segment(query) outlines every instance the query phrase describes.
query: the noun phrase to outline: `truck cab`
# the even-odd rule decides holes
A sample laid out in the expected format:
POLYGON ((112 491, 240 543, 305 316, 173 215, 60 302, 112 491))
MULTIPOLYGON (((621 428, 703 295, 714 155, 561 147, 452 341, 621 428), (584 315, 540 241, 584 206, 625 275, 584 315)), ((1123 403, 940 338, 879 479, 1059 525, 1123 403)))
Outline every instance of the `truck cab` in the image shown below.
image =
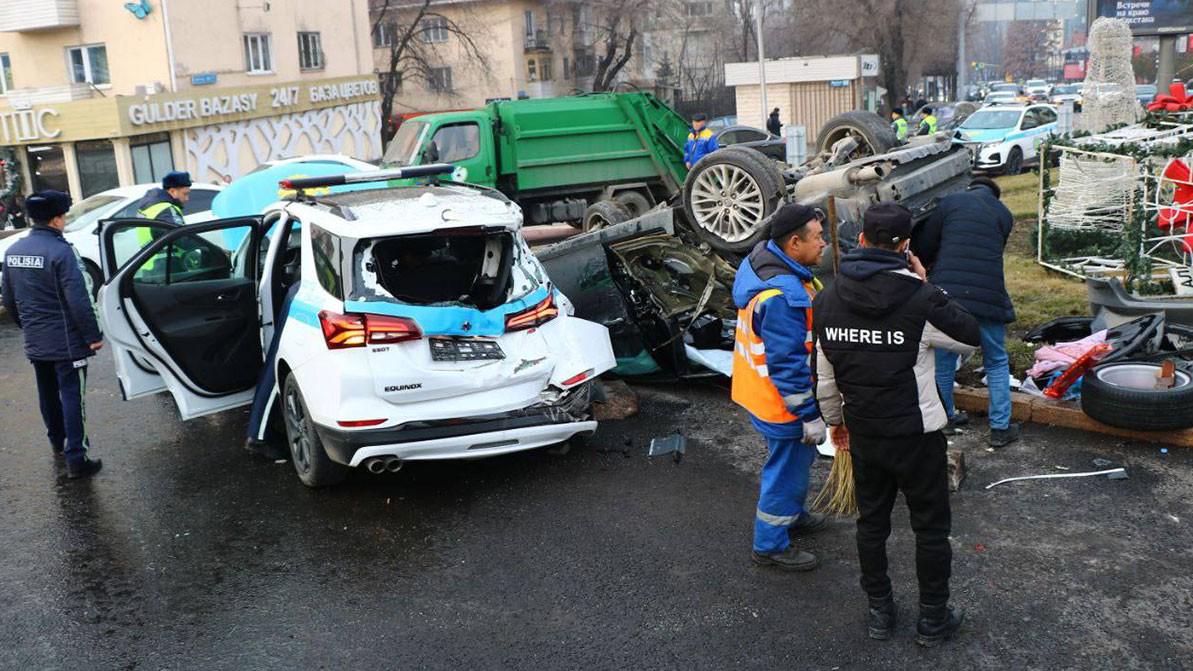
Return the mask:
POLYGON ((496 185, 498 171, 491 117, 483 110, 427 115, 410 119, 402 124, 385 152, 383 165, 396 168, 439 163, 448 163, 465 170, 464 178, 467 182, 492 188, 496 185))

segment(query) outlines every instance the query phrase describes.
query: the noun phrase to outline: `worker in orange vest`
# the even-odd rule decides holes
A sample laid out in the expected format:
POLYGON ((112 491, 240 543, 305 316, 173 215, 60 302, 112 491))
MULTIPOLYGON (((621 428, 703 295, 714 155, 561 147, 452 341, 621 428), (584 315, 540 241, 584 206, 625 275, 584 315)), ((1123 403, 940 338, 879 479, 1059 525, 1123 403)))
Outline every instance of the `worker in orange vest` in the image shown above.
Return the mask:
POLYGON ((784 204, 770 219, 770 239, 760 242, 739 266, 732 293, 738 312, 732 381, 732 399, 748 411, 754 426, 766 440, 769 456, 761 472, 761 486, 755 521, 752 559, 756 564, 801 572, 817 567, 818 557, 791 544, 790 534, 809 534, 826 526, 826 516, 805 509, 810 467, 817 453, 815 446, 824 441, 827 431, 815 399, 812 372, 812 301, 820 286, 809 268, 817 264, 826 245, 822 235, 823 212, 797 203, 784 204))

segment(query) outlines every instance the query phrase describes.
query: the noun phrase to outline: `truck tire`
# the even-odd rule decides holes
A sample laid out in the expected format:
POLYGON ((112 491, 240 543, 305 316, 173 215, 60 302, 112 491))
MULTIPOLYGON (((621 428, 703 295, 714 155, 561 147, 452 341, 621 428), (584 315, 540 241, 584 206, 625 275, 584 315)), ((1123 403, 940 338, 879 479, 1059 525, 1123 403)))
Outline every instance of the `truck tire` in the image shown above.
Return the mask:
POLYGON ((1159 363, 1125 361, 1099 365, 1084 376, 1081 388, 1081 409, 1091 418, 1112 426, 1138 430, 1175 430, 1193 427, 1193 377, 1187 368, 1177 367, 1175 385, 1169 389, 1157 390, 1150 387, 1161 367, 1159 363))
POLYGON ((621 205, 628 213, 631 219, 638 217, 650 210, 652 206, 649 199, 639 191, 629 190, 617 192, 614 196, 614 201, 621 205))
POLYGON ((292 461, 299 478, 307 487, 324 487, 339 484, 347 477, 348 467, 331 460, 323 446, 310 415, 294 375, 288 375, 283 384, 282 402, 287 441, 292 461))
POLYGON ((602 200, 589 205, 585 212, 583 223, 583 232, 589 232, 628 221, 632 218, 626 208, 614 201, 608 200, 602 200))
POLYGON ((886 153, 898 146, 899 142, 887 122, 874 113, 863 111, 851 111, 833 117, 822 127, 817 136, 816 145, 819 152, 829 152, 835 142, 848 137, 852 137, 858 140, 859 148, 850 156, 850 160, 886 153))
POLYGON ((728 147, 706 155, 693 167, 684 183, 683 202, 685 213, 693 230, 718 251, 740 254, 748 252, 767 235, 767 220, 783 201, 785 191, 783 179, 774 162, 756 150, 744 147, 728 147))

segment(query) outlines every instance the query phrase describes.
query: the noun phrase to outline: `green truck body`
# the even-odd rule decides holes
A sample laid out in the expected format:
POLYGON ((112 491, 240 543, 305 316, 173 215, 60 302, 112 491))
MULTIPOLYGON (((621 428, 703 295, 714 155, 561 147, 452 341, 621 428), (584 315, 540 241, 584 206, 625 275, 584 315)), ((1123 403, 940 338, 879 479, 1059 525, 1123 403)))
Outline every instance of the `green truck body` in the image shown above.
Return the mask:
POLYGON ((467 170, 466 181, 498 189, 523 206, 527 224, 582 220, 587 207, 602 200, 619 200, 635 215, 645 201, 652 205, 666 199, 679 190, 687 173, 683 160, 683 146, 689 130, 685 119, 649 93, 597 93, 554 98, 495 101, 478 110, 421 115, 405 121, 385 152, 384 168, 439 162, 450 163, 467 170))

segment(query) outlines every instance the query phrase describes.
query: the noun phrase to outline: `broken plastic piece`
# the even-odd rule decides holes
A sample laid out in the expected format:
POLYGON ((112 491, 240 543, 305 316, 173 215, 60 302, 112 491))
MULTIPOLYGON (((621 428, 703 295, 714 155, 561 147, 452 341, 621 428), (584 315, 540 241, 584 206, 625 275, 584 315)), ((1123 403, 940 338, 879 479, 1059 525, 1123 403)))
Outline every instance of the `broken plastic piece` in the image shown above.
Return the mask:
POLYGON ((1095 467, 1103 469, 1111 467, 1114 463, 1110 460, 1102 458, 1093 458, 1092 463, 1095 467))
POLYGON ((1010 482, 1025 480, 1066 478, 1072 478, 1098 476, 1107 476, 1108 479, 1121 480, 1128 478, 1126 470, 1122 467, 1113 469, 1100 471, 1079 473, 1068 473, 1037 475, 1007 478, 990 484, 984 488, 988 490, 998 485, 1010 482))
POLYGON ((651 457, 662 456, 668 454, 673 454, 673 459, 677 464, 681 459, 685 452, 686 438, 681 434, 677 432, 668 436, 661 438, 652 438, 647 456, 651 457))

